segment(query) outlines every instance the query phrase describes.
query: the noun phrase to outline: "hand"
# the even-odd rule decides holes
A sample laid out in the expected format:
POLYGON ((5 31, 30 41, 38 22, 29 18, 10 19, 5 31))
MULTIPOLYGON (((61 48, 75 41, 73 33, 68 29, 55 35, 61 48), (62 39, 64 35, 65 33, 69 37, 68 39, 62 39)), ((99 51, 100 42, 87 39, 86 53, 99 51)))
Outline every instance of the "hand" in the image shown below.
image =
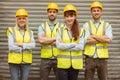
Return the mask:
POLYGON ((51 45, 56 47, 56 42, 53 42, 51 45))
POLYGON ((98 43, 98 41, 92 37, 91 37, 87 39, 87 43, 90 44, 94 44, 98 43))
POLYGON ((16 46, 23 47, 23 43, 15 43, 16 46))
POLYGON ((92 34, 90 37, 96 39, 97 36, 92 34))
POLYGON ((52 38, 53 42, 56 41, 56 38, 52 38))

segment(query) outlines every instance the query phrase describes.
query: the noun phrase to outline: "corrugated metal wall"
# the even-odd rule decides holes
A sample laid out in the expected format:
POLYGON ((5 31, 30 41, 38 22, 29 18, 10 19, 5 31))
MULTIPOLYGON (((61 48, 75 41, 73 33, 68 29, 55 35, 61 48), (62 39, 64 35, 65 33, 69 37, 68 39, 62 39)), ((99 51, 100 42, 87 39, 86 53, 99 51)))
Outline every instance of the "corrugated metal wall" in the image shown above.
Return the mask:
MULTIPOLYGON (((39 69, 40 61, 39 54, 40 46, 37 39, 37 29, 40 23, 46 20, 47 19, 46 10, 47 5, 52 1, 57 2, 60 7, 60 9, 58 18, 61 22, 65 21, 63 19, 62 12, 63 8, 66 4, 70 3, 74 4, 77 8, 79 12, 79 13, 78 17, 81 28, 83 24, 91 18, 89 8, 90 3, 94 1, 95 0, 0 0, 0 80, 10 80, 9 67, 7 63, 7 56, 8 52, 7 39, 5 35, 6 28, 12 26, 14 26, 15 20, 15 13, 18 8, 22 7, 27 9, 29 13, 29 25, 32 30, 34 30, 34 33, 37 44, 35 49, 33 51, 33 62, 29 78, 29 80, 39 80, 39 69)), ((108 64, 108 69, 109 71, 108 76, 108 80, 120 80, 120 42, 120 0, 100 0, 103 4, 105 8, 104 7, 104 12, 102 18, 107 21, 111 23, 113 28, 113 32, 114 38, 112 42, 109 46, 109 50, 110 58, 108 64)), ((79 80, 84 80, 84 68, 79 74, 79 80)), ((50 77, 51 80, 54 80, 54 77, 53 72, 51 72, 50 77)), ((98 80, 96 74, 95 76, 96 80, 98 80)))

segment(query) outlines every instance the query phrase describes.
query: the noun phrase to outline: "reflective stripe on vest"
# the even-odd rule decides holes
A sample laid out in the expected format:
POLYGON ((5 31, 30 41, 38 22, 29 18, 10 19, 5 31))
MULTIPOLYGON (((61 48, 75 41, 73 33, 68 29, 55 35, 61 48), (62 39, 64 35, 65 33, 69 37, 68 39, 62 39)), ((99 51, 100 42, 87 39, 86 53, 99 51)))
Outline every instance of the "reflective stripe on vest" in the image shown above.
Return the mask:
MULTIPOLYGON (((75 69, 82 69, 83 68, 83 64, 82 51, 81 50, 77 51, 69 51, 59 50, 59 52, 57 58, 58 63, 57 66, 59 68, 67 69, 71 67, 71 66, 75 69)), ((73 42, 78 43, 80 38, 76 41, 74 41, 73 37, 71 40, 68 33, 68 30, 67 29, 63 27, 64 28, 59 28, 58 32, 60 32, 60 35, 62 39, 63 43, 69 43, 73 42)), ((83 35, 83 31, 81 30, 80 36, 83 35)))
MULTIPOLYGON (((50 45, 42 45, 41 53, 40 57, 43 58, 52 58, 50 57, 55 56, 56 58, 58 51, 59 50, 55 47, 50 45)), ((60 23, 56 23, 56 24, 53 30, 50 29, 48 22, 41 24, 41 26, 44 31, 46 35, 46 37, 51 38, 56 38, 56 32, 58 28, 59 26, 60 28, 60 23)))
POLYGON ((75 59, 79 59, 84 57, 80 56, 74 56, 62 55, 58 55, 57 58, 62 58, 71 59, 69 58, 75 59))
MULTIPOLYGON (((85 47, 85 49, 84 54, 89 56, 93 56, 95 52, 96 52, 99 58, 108 58, 109 57, 108 54, 108 44, 106 43, 97 43, 95 46, 94 44, 92 45, 87 44, 85 47)), ((108 28, 109 24, 103 21, 102 20, 97 30, 93 22, 92 21, 91 19, 87 24, 87 27, 90 33, 91 34, 92 34, 96 35, 101 36, 105 34, 105 30, 108 28)))
MULTIPOLYGON (((26 50, 22 50, 21 54, 20 52, 18 52, 11 50, 9 52, 8 59, 8 63, 12 63, 19 64, 23 62, 26 63, 32 63, 32 50, 28 49, 24 49, 26 50)), ((14 38, 15 42, 21 43, 25 42, 23 43, 27 43, 30 42, 32 33, 32 31, 30 31, 26 30, 24 34, 24 38, 23 36, 20 32, 17 27, 11 28, 13 27, 9 27, 8 29, 10 33, 14 38)))

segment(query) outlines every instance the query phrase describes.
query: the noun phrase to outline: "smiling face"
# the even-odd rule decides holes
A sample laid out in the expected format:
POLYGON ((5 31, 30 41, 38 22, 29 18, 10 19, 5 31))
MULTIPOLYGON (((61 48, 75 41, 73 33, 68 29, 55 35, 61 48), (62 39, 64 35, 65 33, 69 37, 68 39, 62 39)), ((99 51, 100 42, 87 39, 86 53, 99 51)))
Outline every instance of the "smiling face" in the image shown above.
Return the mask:
POLYGON ((75 12, 71 11, 68 11, 64 13, 65 15, 64 16, 65 22, 67 26, 67 27, 71 27, 73 24, 76 18, 75 12))
POLYGON ((47 12, 49 20, 52 22, 54 22, 58 14, 58 11, 55 9, 49 9, 47 12))
POLYGON ((95 7, 91 9, 91 13, 93 17, 94 20, 96 21, 100 19, 101 18, 102 12, 101 8, 97 7, 95 7))
POLYGON ((26 17, 24 16, 18 16, 17 19, 17 23, 19 28, 24 29, 26 27, 27 21, 26 17))

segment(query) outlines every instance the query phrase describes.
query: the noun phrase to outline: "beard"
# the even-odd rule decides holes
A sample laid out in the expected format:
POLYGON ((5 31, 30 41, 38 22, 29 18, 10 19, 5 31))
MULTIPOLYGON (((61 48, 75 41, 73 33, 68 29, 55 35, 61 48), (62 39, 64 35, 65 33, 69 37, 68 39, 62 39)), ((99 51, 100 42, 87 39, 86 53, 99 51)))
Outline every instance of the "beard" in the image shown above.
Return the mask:
POLYGON ((55 21, 56 17, 52 15, 50 16, 49 17, 50 22, 51 21, 55 21))
POLYGON ((96 15, 92 17, 96 20, 100 19, 101 16, 100 15, 96 15))

